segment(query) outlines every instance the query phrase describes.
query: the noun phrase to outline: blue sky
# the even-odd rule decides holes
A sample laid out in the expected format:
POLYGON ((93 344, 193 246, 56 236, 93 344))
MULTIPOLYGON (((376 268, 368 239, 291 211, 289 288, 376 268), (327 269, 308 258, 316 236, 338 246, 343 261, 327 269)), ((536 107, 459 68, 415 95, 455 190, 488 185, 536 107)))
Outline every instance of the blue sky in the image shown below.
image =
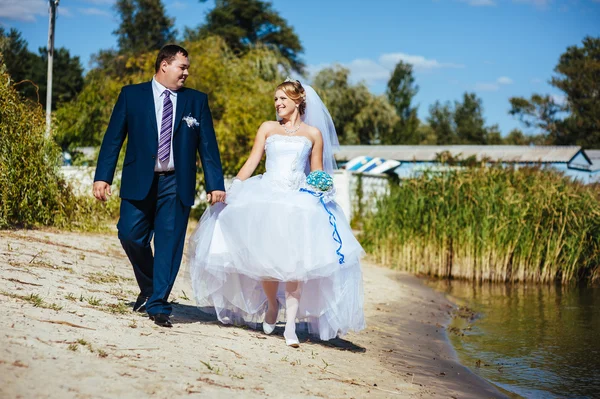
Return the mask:
MULTIPOLYGON (((474 91, 483 101, 487 125, 498 124, 503 134, 521 125, 507 113, 511 96, 528 96, 535 92, 555 95, 560 102, 560 92, 548 84, 560 56, 569 45, 580 45, 585 35, 600 37, 600 0, 307 0, 297 1, 273 0, 273 7, 293 26, 305 49, 303 57, 311 72, 336 63, 351 68, 353 81, 363 80, 375 94, 383 93, 389 74, 399 59, 414 63, 416 81, 420 88, 416 101, 419 106, 419 117, 426 118, 431 103, 458 100, 465 91, 474 91)), ((113 9, 114 0, 60 0, 55 46, 68 48, 72 55, 79 55, 86 68, 91 55, 101 49, 116 47, 116 37, 111 33, 119 24, 113 9)), ((0 0, 0 23, 6 28, 14 27, 21 31, 33 52, 47 43, 48 17, 47 0, 0 0)), ((168 15, 174 18, 180 34, 186 26, 193 27, 204 21, 204 16, 214 5, 214 0, 203 3, 193 0, 163 0, 168 15)))

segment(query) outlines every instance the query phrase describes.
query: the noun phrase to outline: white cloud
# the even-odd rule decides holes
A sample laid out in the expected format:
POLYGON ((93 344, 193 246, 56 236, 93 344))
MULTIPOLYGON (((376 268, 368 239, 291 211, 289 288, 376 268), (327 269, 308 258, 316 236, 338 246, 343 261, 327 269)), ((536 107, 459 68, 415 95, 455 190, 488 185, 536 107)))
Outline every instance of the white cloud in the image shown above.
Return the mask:
POLYGON ((59 6, 59 8, 57 8, 57 18, 62 17, 60 16, 67 17, 73 17, 73 13, 72 13, 70 8, 59 6))
POLYGON ((115 2, 115 0, 83 0, 83 2, 96 5, 113 5, 115 2))
POLYGON ((34 22, 38 16, 48 16, 48 2, 43 0, 0 0, 0 18, 3 18, 11 20, 27 21, 34 22))
POLYGON ((500 76, 502 77, 497 78, 495 82, 480 82, 476 83, 473 89, 476 91, 498 91, 502 85, 509 85, 515 83, 511 78, 504 76, 500 76))
POLYGON ((551 0, 513 0, 513 2, 518 3, 532 4, 533 5, 539 8, 544 8, 550 4, 551 0))
POLYGON ((179 10, 186 9, 188 6, 188 4, 180 1, 174 1, 174 2, 167 4, 166 3, 166 8, 169 9, 174 9, 179 10))
MULTIPOLYGON (((463 64, 446 63, 440 62, 434 59, 428 59, 422 56, 402 53, 387 53, 380 56, 377 60, 367 59, 356 59, 340 65, 350 70, 350 78, 353 82, 364 81, 369 85, 378 82, 387 81, 396 65, 400 60, 412 64, 415 72, 422 72, 445 68, 464 68, 463 64)), ((322 69, 327 67, 331 67, 331 64, 309 65, 308 70, 311 76, 312 76, 322 69)))
POLYGON ((551 97, 554 102, 559 105, 565 105, 566 103, 566 96, 558 94, 552 94, 551 97))
POLYGON ((415 71, 421 71, 444 68, 464 68, 464 65, 451 63, 442 63, 434 59, 428 59, 419 55, 411 55, 403 53, 387 53, 379 57, 379 64, 387 68, 391 71, 399 61, 403 61, 412 65, 415 71))
POLYGON ((533 78, 531 81, 531 83, 536 84, 542 83, 542 80, 538 78, 533 78))
POLYGON ((476 91, 495 91, 499 90, 499 85, 496 83, 485 83, 479 82, 475 84, 474 89, 476 91))
POLYGON ((82 14, 86 15, 99 16, 105 16, 110 17, 111 13, 107 11, 97 8, 93 7, 90 7, 86 8, 79 8, 78 11, 82 14))
POLYGON ((494 6, 496 5, 495 1, 491 0, 459 0, 472 6, 494 6))

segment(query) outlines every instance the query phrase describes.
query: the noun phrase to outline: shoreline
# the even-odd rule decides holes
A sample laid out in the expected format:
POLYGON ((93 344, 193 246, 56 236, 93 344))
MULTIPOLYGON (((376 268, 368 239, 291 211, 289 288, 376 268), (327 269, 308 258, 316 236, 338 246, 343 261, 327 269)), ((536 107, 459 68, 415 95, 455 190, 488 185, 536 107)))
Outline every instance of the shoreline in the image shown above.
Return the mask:
POLYGON ((393 317, 380 316, 375 319, 385 326, 397 325, 384 332, 393 337, 393 343, 402 349, 397 353, 389 352, 384 361, 397 370, 414 376, 414 382, 429 387, 430 397, 479 398, 508 398, 494 384, 477 375, 460 363, 458 356, 448 337, 447 329, 452 318, 452 313, 456 306, 442 293, 424 284, 423 279, 405 272, 393 271, 393 278, 404 293, 409 295, 410 301, 392 303, 383 309, 393 317))
POLYGON ((462 398, 503 397, 494 387, 459 364, 445 331, 453 305, 443 295, 407 274, 363 262, 366 329, 359 333, 325 342, 313 341, 302 335, 300 349, 286 348, 279 325, 275 336, 266 336, 259 331, 222 325, 193 305, 185 263, 181 269, 170 299, 175 300, 172 329, 159 328, 144 316, 129 309, 138 292, 132 272, 115 233, 99 234, 38 230, 0 231, 0 295, 5 306, 5 319, 0 328, 2 345, 0 349, 1 397, 75 398, 202 397, 276 398, 303 397, 341 398, 353 397, 462 398))

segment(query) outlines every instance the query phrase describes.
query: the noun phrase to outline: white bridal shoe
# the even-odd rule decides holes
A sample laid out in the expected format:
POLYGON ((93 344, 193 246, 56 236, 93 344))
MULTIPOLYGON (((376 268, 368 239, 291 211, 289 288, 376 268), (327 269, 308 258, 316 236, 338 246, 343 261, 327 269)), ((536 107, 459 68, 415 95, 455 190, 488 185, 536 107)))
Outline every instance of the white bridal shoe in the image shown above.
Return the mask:
MULTIPOLYGON (((280 305, 278 300, 278 311, 276 317, 275 323, 271 324, 270 324, 263 320, 262 327, 265 334, 270 335, 274 330, 276 326, 277 320, 277 316, 279 312, 279 307, 280 305)), ((266 314, 265 317, 266 319, 266 314)))
POLYGON ((265 321, 263 321, 262 326, 264 333, 268 335, 272 333, 274 330, 276 326, 276 323, 270 324, 265 321))
POLYGON ((285 338, 286 344, 288 346, 294 348, 299 348, 300 344, 298 338, 296 337, 292 337, 294 338, 285 338))

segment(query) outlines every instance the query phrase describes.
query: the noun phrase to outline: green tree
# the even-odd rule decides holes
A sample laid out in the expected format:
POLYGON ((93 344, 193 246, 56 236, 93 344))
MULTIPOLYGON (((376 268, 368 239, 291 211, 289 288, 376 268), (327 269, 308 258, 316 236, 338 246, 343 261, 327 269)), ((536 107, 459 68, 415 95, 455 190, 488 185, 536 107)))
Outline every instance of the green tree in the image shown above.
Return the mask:
POLYGON ((428 125, 435 132, 435 136, 439 145, 463 144, 500 144, 502 140, 497 124, 486 128, 483 113, 483 109, 482 100, 477 97, 475 93, 464 93, 462 101, 454 101, 454 104, 447 102, 443 104, 438 101, 429 107, 429 115, 427 119, 428 125))
POLYGON ((394 107, 399 119, 399 121, 394 128, 392 135, 382 138, 382 144, 416 144, 420 141, 416 133, 419 125, 419 120, 417 116, 417 107, 412 107, 412 101, 419 89, 415 82, 412 65, 401 61, 396 66, 388 82, 387 87, 386 94, 390 104, 394 107))
POLYGON ((39 79, 39 74, 36 70, 41 66, 36 55, 27 49, 28 45, 27 41, 23 39, 21 33, 12 27, 7 33, 0 25, 0 57, 13 81, 17 84, 16 88, 20 94, 26 97, 38 101, 36 85, 40 82, 35 83, 39 79))
POLYGON ((301 59, 300 55, 304 50, 298 37, 291 26, 274 10, 269 2, 258 0, 216 0, 215 6, 206 16, 206 22, 194 30, 186 29, 185 34, 186 40, 195 40, 213 35, 222 37, 230 48, 238 54, 243 54, 250 48, 258 44, 262 44, 277 50, 294 71, 302 73, 305 66, 301 59))
MULTIPOLYGON (((28 43, 22 38, 21 33, 14 28, 7 32, 0 26, 0 51, 8 72, 13 80, 17 83, 17 88, 20 94, 29 99, 45 106, 46 102, 47 76, 47 51, 45 47, 39 48, 39 56, 27 50, 28 43)), ((72 57, 67 49, 63 48, 55 49, 53 68, 53 94, 52 98, 53 110, 59 105, 72 100, 83 87, 83 69, 78 56, 72 57)))
POLYGON ((557 65, 554 70, 558 74, 551 79, 550 84, 564 92, 565 102, 557 102, 551 95, 534 94, 528 99, 521 97, 514 97, 509 100, 511 105, 510 114, 516 117, 528 128, 534 128, 540 133, 547 135, 549 143, 561 145, 579 145, 590 148, 596 148, 600 146, 600 38, 584 37, 581 47, 571 45, 561 56, 557 65))
POLYGON ((563 126, 564 130, 568 131, 569 142, 590 148, 600 148, 600 37, 595 38, 589 37, 584 38, 582 47, 571 46, 561 56, 559 62, 554 71, 559 75, 552 77, 551 84, 564 92, 567 99, 566 109, 569 113, 563 126))
POLYGON ((119 49, 121 53, 131 53, 136 54, 160 49, 164 45, 170 42, 174 42, 176 37, 176 31, 174 28, 174 19, 166 16, 164 5, 161 0, 117 0, 115 6, 120 18, 120 25, 113 33, 117 35, 119 49))
POLYGON ((483 114, 482 100, 477 97, 475 93, 464 93, 462 102, 455 101, 454 114, 454 123, 456 130, 457 141, 462 144, 486 144, 487 140, 487 131, 483 114))
POLYGON ((436 144, 442 145, 455 144, 459 141, 455 132, 454 118, 452 106, 449 102, 443 104, 437 101, 429 107, 429 115, 427 119, 428 124, 435 134, 436 140, 436 144))
MULTIPOLYGON (((61 47, 55 50, 53 64, 52 109, 56 110, 58 106, 73 100, 82 89, 84 85, 83 70, 80 60, 78 56, 71 56, 69 50, 61 47)), ((38 84, 40 91, 40 103, 45 107, 46 103, 47 83, 47 48, 43 47, 39 49, 39 54, 35 69, 33 73, 33 78, 38 84)))
POLYGON ((544 135, 526 135, 519 129, 512 129, 509 133, 503 140, 504 144, 511 145, 532 145, 530 144, 539 145, 547 145, 547 137, 544 135))
POLYGON ((341 144, 379 144, 386 138, 393 134, 393 130, 399 119, 394 109, 385 96, 374 96, 363 83, 353 84, 349 82, 349 70, 340 66, 325 68, 318 72, 313 80, 313 86, 322 98, 329 110, 334 122, 339 139, 341 144))
POLYGON ((533 94, 529 100, 521 97, 513 97, 509 99, 511 107, 508 113, 518 118, 525 127, 530 128, 535 128, 538 132, 542 132, 547 135, 551 143, 560 145, 571 144, 570 134, 563 129, 564 124, 561 118, 561 114, 565 111, 565 108, 555 102, 552 96, 548 95, 543 96, 538 94, 533 94))

